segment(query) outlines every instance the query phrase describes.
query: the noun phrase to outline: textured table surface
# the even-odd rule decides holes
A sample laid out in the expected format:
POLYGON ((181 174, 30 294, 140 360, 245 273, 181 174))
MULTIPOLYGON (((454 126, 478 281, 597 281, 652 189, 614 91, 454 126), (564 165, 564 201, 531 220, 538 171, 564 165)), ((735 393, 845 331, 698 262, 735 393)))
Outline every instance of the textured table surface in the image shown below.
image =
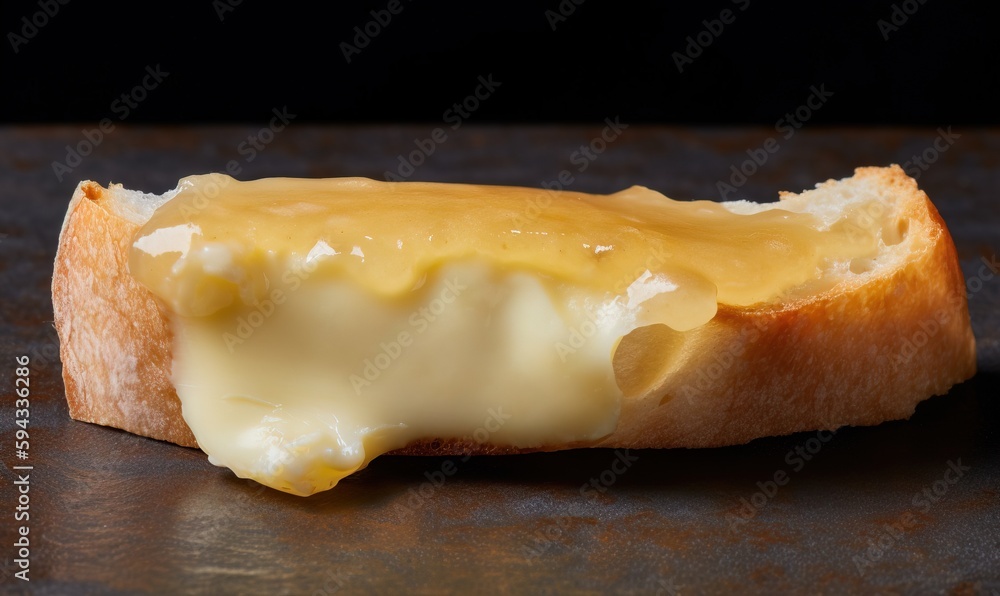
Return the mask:
POLYGON ((602 127, 442 127, 435 140, 434 126, 318 127, 294 124, 249 144, 260 127, 132 128, 120 126, 97 139, 92 126, 0 128, 0 470, 0 593, 261 593, 276 594, 504 592, 527 593, 773 593, 777 592, 1000 593, 1000 401, 1000 275, 993 274, 1000 245, 1000 130, 800 130, 789 138, 776 129, 689 129, 627 126, 592 160, 578 150, 602 134, 602 127), (51 265, 65 206, 77 181, 91 179, 159 193, 173 187, 181 175, 223 170, 234 160, 243 179, 271 176, 384 176, 419 160, 409 179, 537 186, 563 177, 569 188, 602 193, 641 183, 675 198, 721 199, 719 185, 772 138, 778 148, 728 198, 775 199, 778 190, 800 190, 822 180, 850 175, 854 166, 906 163, 938 207, 954 236, 967 280, 980 372, 974 379, 920 405, 912 419, 868 428, 842 428, 827 442, 808 432, 722 449, 632 451, 590 450, 508 457, 454 458, 383 457, 330 492, 304 499, 264 489, 209 464, 203 453, 68 419, 50 304, 51 265), (30 456, 24 461, 15 458, 14 368, 20 355, 31 357, 30 456), (16 579, 18 528, 29 526, 30 584, 16 579), (26 463, 30 470, 30 521, 15 521, 20 469, 26 463), (581 496, 580 485, 604 478, 604 490, 581 496), (768 482, 781 471, 789 479, 781 487, 768 482), (732 521, 750 511, 745 524, 732 521))

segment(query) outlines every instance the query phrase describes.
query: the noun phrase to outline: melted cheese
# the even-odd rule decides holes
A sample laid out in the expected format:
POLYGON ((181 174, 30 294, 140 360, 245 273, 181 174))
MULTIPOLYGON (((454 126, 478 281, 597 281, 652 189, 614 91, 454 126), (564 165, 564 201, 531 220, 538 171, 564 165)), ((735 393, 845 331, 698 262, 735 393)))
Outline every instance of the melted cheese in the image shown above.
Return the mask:
POLYGON ((360 179, 267 179, 244 183, 215 174, 189 177, 137 233, 128 261, 131 274, 160 298, 171 314, 175 338, 173 377, 187 423, 212 462, 277 489, 305 496, 328 488, 378 455, 421 439, 453 439, 523 448, 593 443, 615 430, 621 395, 611 362, 619 339, 638 327, 660 323, 684 332, 712 320, 720 303, 748 305, 770 300, 787 289, 819 279, 830 258, 872 257, 878 248, 874 233, 822 228, 813 216, 774 209, 738 216, 715 202, 676 202, 641 186, 605 196, 521 188, 428 183, 394 183, 360 179))

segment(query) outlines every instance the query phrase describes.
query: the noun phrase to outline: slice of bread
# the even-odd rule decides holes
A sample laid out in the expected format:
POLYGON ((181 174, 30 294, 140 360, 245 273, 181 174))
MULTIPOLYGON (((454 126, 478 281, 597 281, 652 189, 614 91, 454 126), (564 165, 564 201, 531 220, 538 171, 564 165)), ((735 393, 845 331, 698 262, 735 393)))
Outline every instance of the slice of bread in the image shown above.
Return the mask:
MULTIPOLYGON (((852 178, 826 182, 800 194, 783 193, 778 204, 724 203, 732 212, 749 213, 776 208, 813 214, 826 226, 845 221, 881 227, 880 254, 872 260, 832 261, 819 279, 789 290, 771 301, 743 308, 720 303, 717 315, 708 324, 680 333, 661 325, 639 328, 623 339, 614 357, 615 374, 623 393, 619 419, 614 432, 592 446, 611 447, 698 447, 740 444, 759 437, 908 418, 918 403, 974 375, 975 347, 967 309, 964 281, 950 234, 934 206, 898 165, 886 168, 859 168, 852 178)), ((53 275, 53 303, 71 417, 193 447, 198 444, 182 417, 180 403, 171 381, 172 341, 169 318, 153 296, 127 273, 127 257, 134 233, 172 193, 156 196, 86 181, 76 188, 63 225, 53 275)), ((509 453, 520 450, 454 437, 426 437, 396 453, 419 454, 509 453)), ((555 450, 579 445, 546 445, 539 449, 555 450)))

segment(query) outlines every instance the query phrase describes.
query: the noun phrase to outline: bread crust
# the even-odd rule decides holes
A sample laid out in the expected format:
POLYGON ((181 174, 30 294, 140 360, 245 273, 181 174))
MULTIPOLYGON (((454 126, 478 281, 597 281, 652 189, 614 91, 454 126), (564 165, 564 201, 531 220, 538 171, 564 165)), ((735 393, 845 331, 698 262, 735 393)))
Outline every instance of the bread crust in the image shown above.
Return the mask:
MULTIPOLYGON (((911 416, 917 403, 975 375, 975 345, 968 314, 964 280, 950 233, 930 200, 898 166, 887 168, 859 168, 855 174, 893 193, 910 225, 910 233, 923 235, 927 242, 902 266, 882 275, 845 281, 828 291, 790 301, 744 308, 722 305, 713 321, 676 338, 668 360, 644 387, 626 390, 615 432, 590 446, 622 448, 704 447, 740 444, 757 438, 814 430, 833 430, 845 425, 870 425, 911 416)), ((108 205, 114 193, 93 182, 82 182, 74 194, 62 230, 53 276, 53 303, 70 414, 75 419, 119 428, 141 435, 194 447, 198 444, 183 419, 178 398, 170 380, 172 342, 169 319, 154 297, 127 273, 127 252, 138 225, 115 215, 108 205)), ((518 449, 451 437, 420 439, 395 453, 417 455, 504 454, 565 449, 587 445, 548 445, 533 449, 518 449)), ((622 341, 616 361, 640 357, 628 351, 648 348, 649 343, 622 341)))
POLYGON ((170 378, 172 337, 168 318, 151 294, 128 273, 127 260, 132 238, 140 226, 114 215, 107 204, 112 198, 111 192, 93 181, 80 183, 73 195, 63 225, 54 266, 52 291, 55 327, 59 338, 64 381, 70 416, 75 419, 118 428, 141 435, 196 448, 197 441, 182 417, 180 402, 170 378))

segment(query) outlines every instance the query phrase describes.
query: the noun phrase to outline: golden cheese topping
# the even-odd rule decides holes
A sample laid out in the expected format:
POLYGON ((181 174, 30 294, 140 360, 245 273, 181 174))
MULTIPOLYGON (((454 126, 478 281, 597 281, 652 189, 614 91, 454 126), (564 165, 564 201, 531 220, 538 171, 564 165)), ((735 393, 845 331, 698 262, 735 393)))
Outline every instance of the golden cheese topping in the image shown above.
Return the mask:
POLYGON ((819 277, 831 258, 873 257, 877 250, 876 234, 834 227, 825 230, 813 216, 774 208, 740 216, 713 202, 676 202, 641 186, 606 196, 513 187, 342 179, 267 179, 245 182, 216 174, 184 178, 176 195, 160 207, 136 235, 128 264, 132 275, 161 299, 171 313, 175 337, 173 375, 186 420, 212 462, 278 489, 302 495, 328 489, 378 455, 420 439, 454 439, 524 448, 595 442, 615 430, 620 396, 611 361, 618 340, 635 328, 659 323, 684 332, 712 320, 720 303, 751 306, 819 277))

